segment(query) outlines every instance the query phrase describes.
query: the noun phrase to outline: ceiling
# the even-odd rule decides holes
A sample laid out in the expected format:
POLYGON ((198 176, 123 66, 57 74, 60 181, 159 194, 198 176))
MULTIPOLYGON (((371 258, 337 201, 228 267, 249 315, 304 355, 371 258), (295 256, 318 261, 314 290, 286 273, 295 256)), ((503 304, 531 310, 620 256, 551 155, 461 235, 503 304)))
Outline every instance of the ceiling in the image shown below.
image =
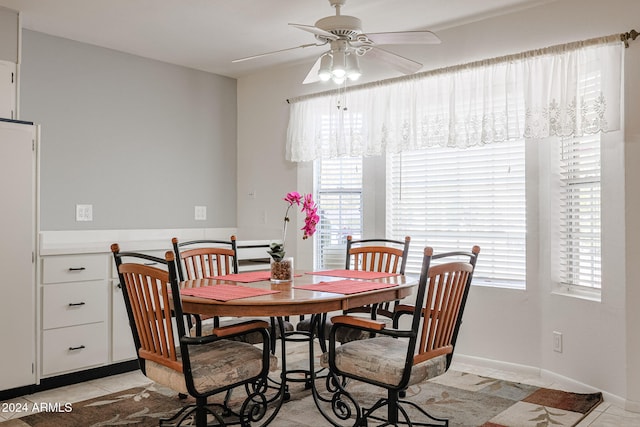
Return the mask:
MULTIPOLYGON (((233 59, 289 48, 315 42, 313 35, 290 26, 287 23, 312 25, 320 18, 336 14, 327 0, 0 0, 0 5, 21 12, 22 24, 24 28, 162 61, 236 78, 273 66, 305 61, 311 66, 323 49, 316 47, 294 50, 238 63, 232 63, 233 59)), ((437 31, 450 27, 550 1, 544 0, 347 0, 341 14, 356 16, 362 20, 364 32, 427 30, 437 31)))

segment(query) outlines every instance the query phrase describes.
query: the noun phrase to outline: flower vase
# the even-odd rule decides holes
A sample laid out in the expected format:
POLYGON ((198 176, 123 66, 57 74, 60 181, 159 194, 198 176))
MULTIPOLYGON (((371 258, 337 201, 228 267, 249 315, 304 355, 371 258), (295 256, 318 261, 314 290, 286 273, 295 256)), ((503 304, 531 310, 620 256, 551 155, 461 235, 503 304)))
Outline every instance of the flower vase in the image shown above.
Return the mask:
POLYGON ((270 269, 271 275, 270 273, 271 282, 276 283, 289 282, 293 280, 294 268, 293 257, 288 257, 278 261, 271 259, 270 269))

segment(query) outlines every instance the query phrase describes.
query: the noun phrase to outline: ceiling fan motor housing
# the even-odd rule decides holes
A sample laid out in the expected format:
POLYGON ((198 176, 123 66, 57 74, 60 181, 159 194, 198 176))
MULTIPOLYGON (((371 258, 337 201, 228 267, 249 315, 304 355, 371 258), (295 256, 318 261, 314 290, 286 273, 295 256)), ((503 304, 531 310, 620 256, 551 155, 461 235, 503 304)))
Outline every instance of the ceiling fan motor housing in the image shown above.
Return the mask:
MULTIPOLYGON (((331 33, 343 39, 353 40, 360 34, 362 34, 361 24, 361 20, 353 16, 341 15, 336 15, 323 18, 314 23, 316 27, 331 33)), ((316 35, 317 38, 323 41, 327 41, 327 39, 321 35, 316 35)))

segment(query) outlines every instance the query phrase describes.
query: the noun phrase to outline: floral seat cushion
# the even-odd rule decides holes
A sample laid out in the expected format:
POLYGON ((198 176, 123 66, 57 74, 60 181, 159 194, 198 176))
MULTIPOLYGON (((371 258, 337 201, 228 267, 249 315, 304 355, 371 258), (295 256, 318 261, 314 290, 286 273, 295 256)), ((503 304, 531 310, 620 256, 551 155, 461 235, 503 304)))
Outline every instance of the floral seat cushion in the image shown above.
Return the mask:
MULTIPOLYGON (((201 391, 210 390, 225 385, 242 381, 259 375, 262 365, 262 349, 246 343, 230 340, 221 340, 204 345, 191 346, 189 352, 195 388, 201 391)), ((188 394, 183 371, 176 371, 164 365, 147 359, 145 363, 147 377, 160 384, 164 385, 184 394, 188 394)), ((270 370, 276 369, 278 364, 276 356, 270 355, 270 370)), ((177 357, 180 361, 180 353, 177 357)))
MULTIPOLYGON (((336 347, 335 363, 338 369, 346 373, 370 379, 385 384, 395 386, 399 384, 402 378, 407 351, 406 342, 401 340, 388 337, 376 337, 368 339, 353 341, 336 347)), ((440 375, 446 372, 446 355, 442 355, 417 364, 413 365, 408 386, 440 375)), ((329 353, 324 353, 321 358, 321 366, 328 367, 329 353)))

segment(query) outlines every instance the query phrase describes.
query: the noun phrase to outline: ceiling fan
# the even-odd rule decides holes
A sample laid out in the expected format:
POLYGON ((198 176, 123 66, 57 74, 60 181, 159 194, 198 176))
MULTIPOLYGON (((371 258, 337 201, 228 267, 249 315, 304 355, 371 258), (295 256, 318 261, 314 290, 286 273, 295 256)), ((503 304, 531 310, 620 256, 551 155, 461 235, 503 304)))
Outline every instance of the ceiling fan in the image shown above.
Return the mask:
POLYGON ((304 80, 303 84, 331 80, 337 84, 341 84, 348 80, 357 80, 361 74, 358 57, 365 55, 369 58, 379 61, 404 74, 413 74, 422 68, 422 64, 379 47, 383 45, 414 44, 438 44, 441 40, 431 31, 421 31, 369 33, 365 34, 362 30, 361 20, 355 17, 341 14, 341 9, 345 4, 347 0, 329 0, 330 4, 337 10, 335 15, 322 18, 313 25, 289 24, 294 27, 313 34, 318 42, 311 43, 234 60, 233 62, 239 62, 297 49, 311 47, 329 46, 329 50, 325 51, 316 61, 304 80))

